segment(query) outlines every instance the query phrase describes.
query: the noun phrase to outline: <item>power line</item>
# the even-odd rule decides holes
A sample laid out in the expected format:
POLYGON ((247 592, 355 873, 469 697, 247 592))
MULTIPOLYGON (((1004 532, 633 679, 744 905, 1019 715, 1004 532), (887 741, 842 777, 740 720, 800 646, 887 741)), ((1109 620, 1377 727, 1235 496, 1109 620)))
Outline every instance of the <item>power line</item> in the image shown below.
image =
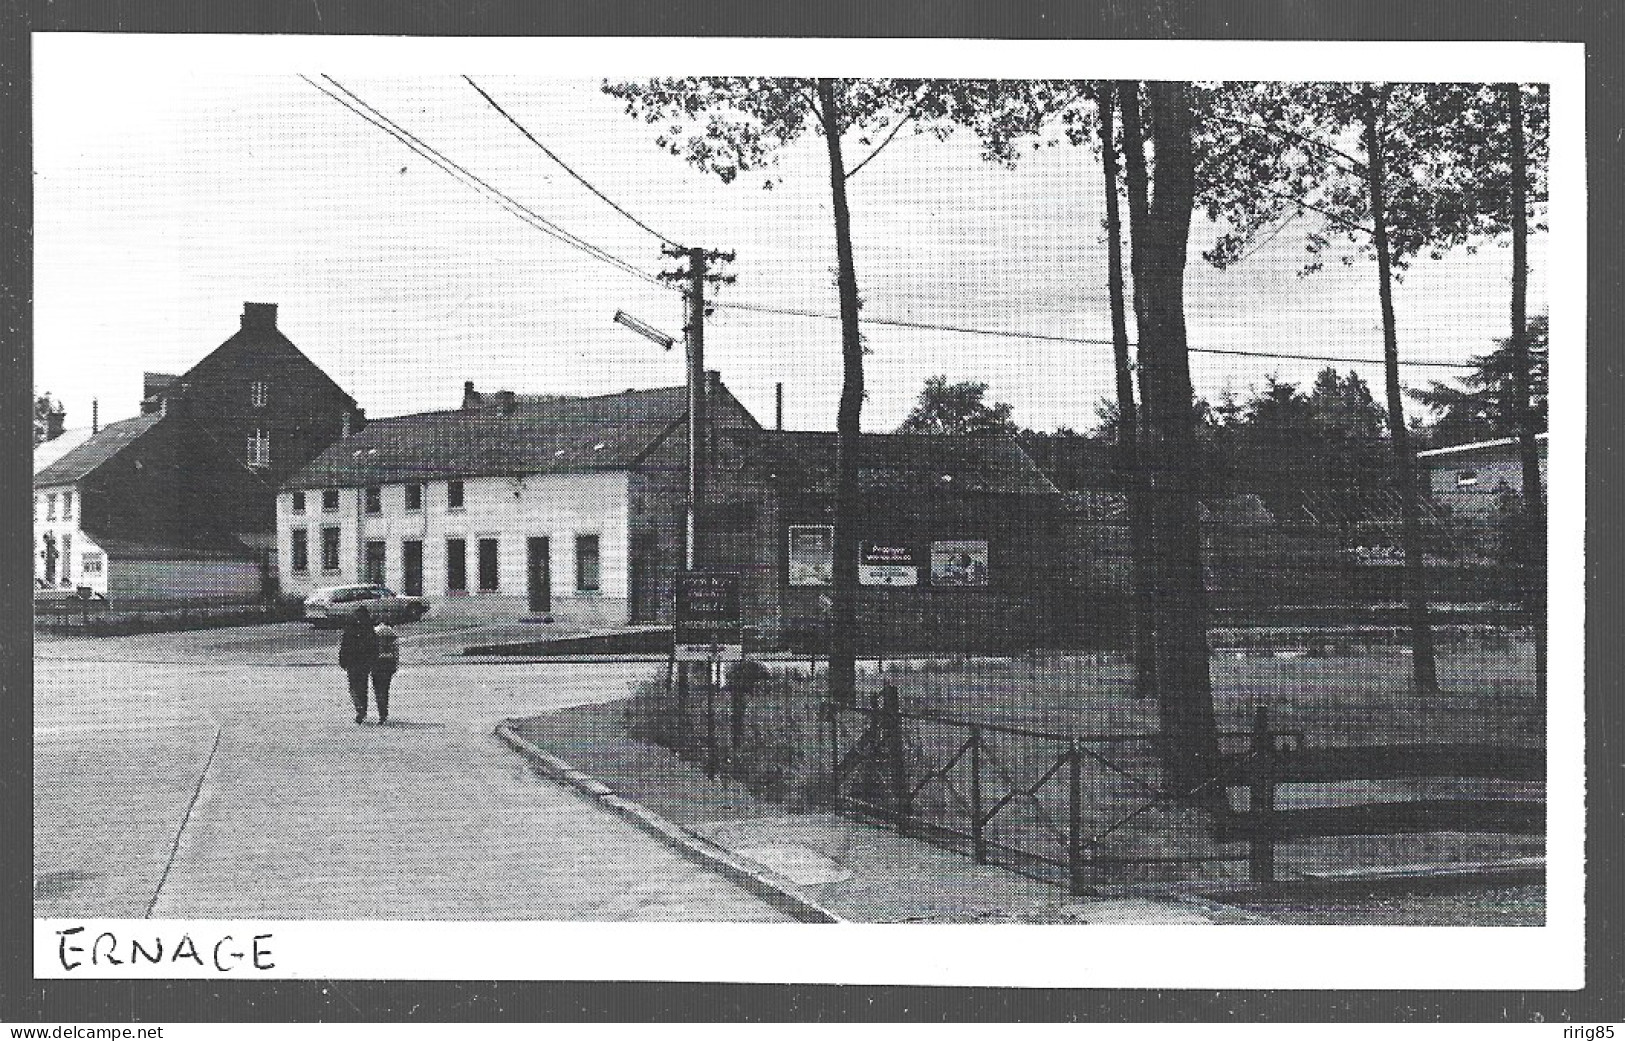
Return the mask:
POLYGON ((574 170, 511 115, 487 92, 465 74, 463 78, 501 115, 567 173, 605 203, 642 229, 669 246, 681 248, 681 244, 651 227, 615 202, 574 170))
MULTIPOLYGON (((949 325, 896 319, 862 318, 860 324, 895 327, 1007 338, 1078 344, 1112 346, 1111 339, 1068 336, 949 325)), ((1383 359, 1288 352, 1275 352, 1216 348, 1188 347, 1190 353, 1197 353, 1292 360, 1324 361, 1357 364, 1383 364, 1383 359)), ((829 320, 840 320, 836 314, 788 308, 779 308, 744 303, 716 301, 712 306, 724 309, 829 320)), ((1409 366, 1471 369, 1477 367, 1471 363, 1403 360, 1399 364, 1409 366)))
MULTIPOLYGON (((322 76, 354 101, 355 105, 305 76, 300 77, 319 91, 397 139, 451 175, 496 198, 509 212, 562 242, 652 284, 670 290, 661 280, 544 218, 485 181, 395 123, 329 75, 322 76)), ((1110 339, 1023 332, 892 319, 863 318, 860 324, 1049 342, 1112 346, 1110 339)), ((1358 364, 1383 364, 1381 359, 1302 353, 1190 347, 1190 353, 1358 364)), ((675 247, 677 243, 644 224, 587 183, 509 115, 465 74, 464 78, 534 143, 598 197, 658 239, 675 247)), ((744 303, 715 301, 711 306, 731 310, 827 320, 840 320, 836 314, 744 303)), ((1401 360, 1399 364, 1412 367, 1473 369, 1472 363, 1401 360)))
POLYGON ((640 279, 665 288, 656 277, 559 226, 485 181, 393 121, 330 76, 322 76, 352 101, 340 96, 309 77, 301 75, 302 79, 323 94, 390 135, 445 172, 476 190, 494 197, 510 213, 561 242, 640 279))

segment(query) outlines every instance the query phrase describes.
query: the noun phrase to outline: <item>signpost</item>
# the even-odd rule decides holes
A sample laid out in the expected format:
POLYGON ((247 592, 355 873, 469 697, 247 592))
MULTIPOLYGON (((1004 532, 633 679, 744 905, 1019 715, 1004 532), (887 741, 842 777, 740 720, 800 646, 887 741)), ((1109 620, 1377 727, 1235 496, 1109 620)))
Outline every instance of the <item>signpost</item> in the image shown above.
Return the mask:
POLYGON ((673 633, 675 660, 714 663, 743 660, 743 633, 739 584, 741 579, 737 573, 689 571, 679 575, 673 633))

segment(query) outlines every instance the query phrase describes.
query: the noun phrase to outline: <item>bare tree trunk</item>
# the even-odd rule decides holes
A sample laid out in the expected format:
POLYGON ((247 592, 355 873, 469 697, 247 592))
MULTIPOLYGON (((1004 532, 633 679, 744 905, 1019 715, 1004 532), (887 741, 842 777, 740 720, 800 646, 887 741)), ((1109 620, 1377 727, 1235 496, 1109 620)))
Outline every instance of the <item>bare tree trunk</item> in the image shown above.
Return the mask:
POLYGON ((1418 693, 1432 693, 1438 691, 1433 640, 1428 611, 1424 548, 1416 473, 1404 412, 1399 370, 1396 323, 1393 306, 1391 260, 1384 201, 1385 181, 1377 99, 1368 91, 1363 112, 1371 215, 1378 266, 1379 293, 1383 326, 1388 423, 1395 459, 1395 472, 1399 488, 1412 645, 1413 677, 1418 693))
POLYGON ((1512 241, 1513 257, 1511 315, 1511 343, 1514 377, 1512 412, 1516 425, 1523 480, 1521 531, 1524 548, 1524 603, 1534 628, 1536 647, 1536 693, 1545 697, 1547 664, 1546 593, 1546 505, 1536 440, 1536 420, 1531 404, 1531 367, 1528 348, 1527 303, 1528 170, 1520 84, 1507 85, 1512 161, 1512 241))
POLYGON ((843 380, 837 423, 836 483, 833 524, 833 575, 829 683, 830 698, 841 704, 856 704, 857 595, 858 587, 857 544, 857 458, 864 387, 862 342, 859 327, 859 307, 841 143, 841 122, 832 79, 817 79, 817 93, 828 150, 838 261, 838 285, 842 338, 843 380))
POLYGON ((1107 224, 1108 276, 1118 410, 1119 459, 1127 482, 1127 518, 1130 540, 1130 568, 1129 585, 1132 625, 1132 654, 1136 669, 1136 695, 1153 698, 1155 677, 1153 631, 1147 571, 1152 549, 1146 514, 1146 496, 1138 449, 1138 417, 1128 343, 1122 260, 1122 230, 1118 194, 1117 147, 1113 132, 1113 83, 1104 80, 1096 86, 1107 224))
POLYGON ((1136 222, 1131 230, 1142 315, 1140 342, 1142 386, 1148 417, 1144 432, 1159 567, 1154 580, 1156 670, 1168 782, 1172 790, 1188 792, 1208 779, 1217 766, 1218 748, 1208 660, 1206 597, 1202 571, 1200 519, 1195 477, 1196 444, 1183 295, 1185 266, 1195 186, 1192 138, 1193 116, 1188 85, 1176 82, 1154 82, 1146 85, 1156 169, 1145 225, 1136 222))
MULTIPOLYGON (((1131 506, 1131 553, 1138 599, 1137 632, 1135 651, 1136 686, 1139 697, 1159 698, 1155 636, 1159 623, 1155 593, 1159 560, 1147 456, 1137 445, 1129 495, 1141 501, 1137 511, 1131 506)), ((1122 113, 1124 170, 1130 214, 1131 239, 1149 225, 1149 191, 1139 99, 1139 84, 1135 81, 1117 81, 1115 90, 1122 113)), ((1140 248, 1130 250, 1130 268, 1133 280, 1133 300, 1141 359, 1139 429, 1147 429, 1151 421, 1151 404, 1146 385, 1147 374, 1143 364, 1146 352, 1148 322, 1144 293, 1145 281, 1140 248)))

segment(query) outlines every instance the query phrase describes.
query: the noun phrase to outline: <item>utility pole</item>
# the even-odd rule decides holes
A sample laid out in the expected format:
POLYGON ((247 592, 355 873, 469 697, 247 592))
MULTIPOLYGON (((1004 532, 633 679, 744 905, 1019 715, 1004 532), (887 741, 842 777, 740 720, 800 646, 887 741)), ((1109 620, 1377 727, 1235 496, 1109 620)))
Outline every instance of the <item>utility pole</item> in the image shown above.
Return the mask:
POLYGON ((688 503, 686 523, 686 569, 692 571, 698 569, 699 555, 697 550, 704 489, 704 449, 706 425, 706 376, 704 362, 704 327, 705 309, 704 294, 707 260, 705 250, 695 247, 687 250, 689 287, 687 291, 688 319, 685 329, 688 371, 688 503))

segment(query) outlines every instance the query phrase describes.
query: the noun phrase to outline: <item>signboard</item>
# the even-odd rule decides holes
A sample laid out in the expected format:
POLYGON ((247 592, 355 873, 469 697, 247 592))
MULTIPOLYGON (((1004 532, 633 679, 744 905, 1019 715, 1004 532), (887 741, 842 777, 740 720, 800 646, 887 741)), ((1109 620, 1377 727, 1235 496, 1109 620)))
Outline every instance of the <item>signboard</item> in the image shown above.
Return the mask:
POLYGON ((914 586, 919 584, 920 556, 916 547, 912 545, 889 543, 860 542, 859 583, 868 586, 914 586))
POLYGON ((679 574, 673 632, 676 661, 737 661, 743 659, 741 604, 738 573, 686 572, 679 574))
POLYGON ((949 540, 933 542, 931 546, 931 582, 933 586, 958 587, 986 587, 988 583, 988 543, 984 540, 949 540))
POLYGON ((833 579, 833 526, 788 526, 788 584, 792 586, 830 586, 833 579))

